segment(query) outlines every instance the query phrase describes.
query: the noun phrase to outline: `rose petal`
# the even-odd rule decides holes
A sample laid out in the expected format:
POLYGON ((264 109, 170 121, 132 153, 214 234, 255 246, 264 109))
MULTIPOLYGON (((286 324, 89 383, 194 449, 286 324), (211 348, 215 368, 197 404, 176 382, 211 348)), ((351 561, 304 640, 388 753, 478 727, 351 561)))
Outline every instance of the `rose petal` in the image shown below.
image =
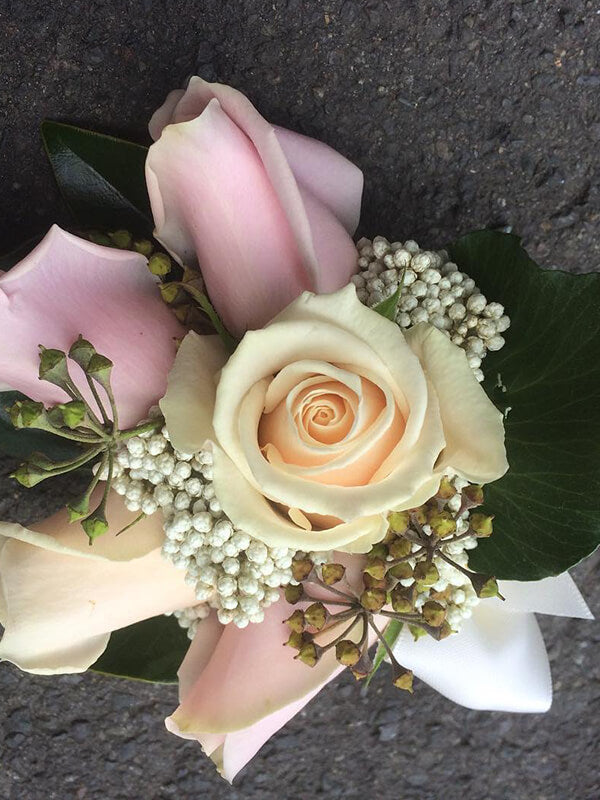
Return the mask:
POLYGON ((207 439, 215 439, 212 423, 216 390, 216 377, 227 360, 226 349, 218 336, 201 336, 191 331, 183 340, 177 353, 174 365, 169 375, 167 391, 160 403, 172 444, 177 449, 184 452, 196 452, 202 448, 207 439))
POLYGON ((249 328, 259 327, 311 284, 286 217, 254 147, 222 110, 217 100, 212 100, 200 117, 189 122, 167 126, 158 141, 150 148, 146 165, 146 176, 156 227, 155 236, 182 262, 192 263, 197 255, 212 302, 230 331, 237 335, 249 328))
POLYGON ((276 512, 260 490, 253 487, 220 448, 214 447, 213 452, 213 481, 218 498, 225 512, 235 525, 272 547, 279 546, 305 550, 324 550, 339 549, 349 552, 368 552, 372 544, 382 539, 387 531, 387 519, 383 513, 358 518, 325 530, 307 531, 276 512))
POLYGON ((443 425, 446 438, 446 447, 438 464, 439 471, 449 467, 467 480, 476 483, 487 483, 501 477, 508 468, 504 443, 503 415, 498 411, 480 386, 468 364, 465 352, 453 343, 443 333, 432 326, 422 323, 406 331, 406 340, 417 355, 434 386, 439 398, 443 425))
MULTIPOLYGON (((316 296, 306 293, 263 330, 248 333, 222 371, 217 392, 214 426, 219 443, 253 486, 260 489, 272 500, 306 512, 331 515, 347 520, 377 513, 386 508, 410 507, 411 498, 423 484, 431 479, 434 465, 445 443, 435 392, 428 391, 422 368, 396 325, 358 302, 354 288, 350 286, 332 295, 316 296), (380 386, 402 387, 404 395, 395 395, 406 421, 406 427, 400 441, 380 471, 402 470, 365 487, 337 487, 333 493, 330 487, 305 480, 275 468, 257 450, 249 451, 262 409, 260 396, 249 397, 250 389, 262 378, 266 380, 291 363, 305 359, 322 360, 350 367, 358 372, 372 373, 380 386)), ((227 488, 215 485, 218 495, 227 488)))
MULTIPOLYGON (((276 184, 281 158, 272 136, 274 130, 276 140, 299 186, 309 191, 315 199, 335 214, 351 235, 358 225, 363 184, 363 174, 354 164, 324 143, 277 126, 271 126, 242 93, 228 86, 216 83, 209 83, 194 75, 190 80, 186 90, 171 92, 164 103, 153 116, 149 127, 153 139, 157 139, 166 124, 189 121, 202 113, 212 98, 216 98, 224 110, 256 146, 267 169, 276 184)), ((288 210, 294 218, 298 209, 292 205, 288 210)), ((289 181, 286 177, 281 182, 284 192, 289 181)))
MULTIPOLYGON (((228 86, 207 83, 197 76, 190 80, 186 91, 173 110, 171 119, 174 124, 185 123, 205 115, 213 103, 218 103, 228 117, 253 145, 283 213, 295 242, 295 253, 299 254, 302 268, 300 276, 289 248, 281 251, 280 271, 293 277, 290 292, 279 297, 274 293, 268 306, 264 296, 262 309, 236 310, 239 317, 236 326, 229 316, 229 328, 238 334, 247 328, 259 328, 305 287, 319 292, 332 291, 346 284, 356 269, 356 251, 348 233, 353 233, 358 222, 362 189, 362 173, 358 168, 327 145, 281 129, 275 130, 258 112, 244 95, 228 86), (286 153, 290 154, 293 166, 288 163, 286 153)), ((164 213, 164 204, 158 196, 157 183, 151 175, 147 177, 158 229, 164 213)), ((186 254, 182 248, 190 246, 189 237, 181 237, 181 228, 190 225, 176 210, 175 215, 185 220, 172 242, 173 251, 183 259, 186 254)), ((252 189, 251 205, 263 205, 258 184, 249 183, 252 189)), ((206 249, 196 249, 204 273, 209 266, 206 249)), ((261 265, 261 255, 257 254, 254 279, 260 280, 264 269, 261 265)), ((220 301, 211 286, 212 278, 207 285, 214 303, 219 311, 220 301)), ((196 158, 197 167, 212 170, 209 160, 196 158)), ((191 179, 200 180, 200 174, 191 169, 191 179)), ((254 235, 260 239, 261 230, 258 224, 254 235)), ((203 223, 196 217, 196 225, 203 223)))
MULTIPOLYGON (((38 345, 67 351, 81 333, 98 351, 113 361, 112 383, 122 427, 134 425, 146 415, 148 410, 164 393, 167 374, 175 355, 175 339, 185 333, 162 300, 155 282, 146 265, 146 260, 139 254, 92 244, 53 226, 38 246, 14 268, 0 277, 0 338, 7 344, 0 352, 0 374, 2 381, 28 396, 49 404, 64 401, 68 398, 60 389, 38 379, 39 354, 38 345)), ((75 364, 72 373, 82 387, 86 382, 75 364)))
POLYGON ((23 670, 43 674, 83 671, 96 661, 106 647, 111 631, 150 617, 195 604, 194 591, 184 583, 183 574, 162 557, 157 543, 163 539, 161 515, 155 515, 139 522, 125 535, 118 537, 114 534, 131 521, 133 515, 125 510, 122 498, 111 492, 107 511, 112 530, 98 539, 91 549, 80 526, 68 524, 65 510, 31 530, 9 523, 0 523, 0 568, 3 603, 1 623, 6 629, 0 645, 0 658, 13 662, 23 670))
POLYGON ((510 615, 485 600, 474 609, 472 617, 464 622, 460 631, 439 642, 425 636, 416 642, 404 627, 393 648, 394 655, 402 665, 413 670, 416 675, 453 702, 473 709, 539 713, 546 711, 550 707, 552 695, 551 677, 544 642, 533 614, 516 613, 510 615))
POLYGON ((148 125, 149 133, 153 140, 157 140, 165 126, 171 123, 173 115, 179 102, 185 96, 185 90, 179 89, 170 92, 167 96, 163 104, 155 111, 150 120, 148 125))
MULTIPOLYGON (((313 669, 294 659, 294 651, 284 645, 289 636, 289 630, 283 622, 295 609, 282 599, 265 610, 265 621, 241 630, 232 624, 226 626, 208 664, 197 678, 196 682, 172 717, 179 730, 185 733, 229 733, 246 728, 293 703, 302 700, 309 693, 319 689, 341 671, 333 650, 327 651, 313 669)), ((358 624, 352 637, 360 635, 358 624)))

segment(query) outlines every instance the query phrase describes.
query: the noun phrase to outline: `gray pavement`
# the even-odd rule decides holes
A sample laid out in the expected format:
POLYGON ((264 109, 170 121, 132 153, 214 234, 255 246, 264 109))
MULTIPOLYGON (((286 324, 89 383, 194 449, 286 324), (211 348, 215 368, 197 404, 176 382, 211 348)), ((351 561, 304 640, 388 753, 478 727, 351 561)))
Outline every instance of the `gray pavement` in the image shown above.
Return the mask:
MULTIPOLYGON (((58 221, 67 223, 36 133, 43 117, 75 122, 145 142, 145 121, 167 92, 192 72, 230 83, 245 91, 268 118, 332 144, 364 168, 366 184, 362 232, 415 238, 425 246, 440 246, 466 230, 486 225, 509 226, 522 235, 531 254, 543 265, 576 271, 599 269, 600 10, 596 2, 401 0, 271 0, 147 0, 125 3, 97 0, 0 0, 0 251, 58 221)), ((597 721, 600 710, 599 628, 596 623, 542 618, 553 671, 556 699, 548 715, 483 714, 457 707, 420 683, 412 699, 392 688, 382 670, 366 702, 348 676, 327 687, 303 713, 273 738, 231 788, 220 780, 194 744, 169 736, 161 722, 177 701, 174 688, 132 684, 91 675, 51 679, 22 675, 8 665, 0 665, 0 798, 8 800, 117 800, 321 798, 423 800, 596 800, 600 795, 600 753, 597 721)), ((32 494, 17 490, 6 477, 12 465, 0 463, 0 517, 26 521, 56 508, 67 491, 65 482, 32 494)), ((600 613, 600 563, 597 556, 574 571, 593 612, 600 613)))

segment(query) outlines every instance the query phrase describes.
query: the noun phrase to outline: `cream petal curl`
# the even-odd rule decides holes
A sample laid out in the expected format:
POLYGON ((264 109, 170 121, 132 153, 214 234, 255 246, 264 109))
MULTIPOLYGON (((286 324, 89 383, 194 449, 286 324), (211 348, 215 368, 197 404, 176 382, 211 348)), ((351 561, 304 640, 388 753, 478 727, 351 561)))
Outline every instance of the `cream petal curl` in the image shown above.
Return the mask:
POLYGON ((212 423, 214 409, 217 377, 220 370, 227 361, 227 352, 220 338, 216 335, 202 336, 190 331, 183 340, 177 353, 174 365, 169 375, 167 391, 160 403, 160 407, 165 419, 171 441, 176 449, 186 452, 198 452, 207 440, 214 438, 212 423))
POLYGON ((438 464, 438 469, 450 468, 467 480, 476 483, 486 483, 497 479, 503 475, 508 468, 504 443, 503 417, 483 391, 468 364, 464 351, 452 343, 448 337, 432 326, 420 324, 406 331, 406 340, 421 362, 438 395, 443 426, 446 438, 446 447, 438 464))

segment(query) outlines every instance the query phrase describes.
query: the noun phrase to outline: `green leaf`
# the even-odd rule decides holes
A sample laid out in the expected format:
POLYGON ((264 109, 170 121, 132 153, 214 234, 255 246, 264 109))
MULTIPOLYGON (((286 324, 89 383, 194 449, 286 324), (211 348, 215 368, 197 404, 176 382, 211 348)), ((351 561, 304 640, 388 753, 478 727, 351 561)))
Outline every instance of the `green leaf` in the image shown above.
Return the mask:
MULTIPOLYGON (((391 649, 394 645, 401 631, 403 623, 392 618, 383 632, 383 637, 391 649)), ((375 674, 379 669, 383 662, 386 655, 386 649, 383 644, 379 642, 373 663, 373 669, 366 680, 365 687, 369 686, 375 674)))
POLYGON ((103 229, 127 228, 138 234, 150 235, 153 228, 152 215, 147 194, 144 171, 147 148, 133 143, 80 128, 46 120, 42 125, 42 138, 61 193, 80 226, 103 229))
POLYGON ((8 411, 17 400, 26 400, 27 398, 18 392, 9 391, 0 393, 0 453, 17 458, 26 459, 34 452, 41 452, 54 461, 65 461, 81 455, 82 451, 77 445, 62 438, 43 431, 31 429, 16 430, 11 421, 8 411))
POLYGON ((516 236, 490 231, 480 231, 463 237, 450 248, 451 257, 477 284, 486 297, 502 303, 511 319, 504 349, 488 355, 483 363, 486 375, 484 386, 495 403, 505 412, 506 442, 510 470, 503 478, 485 487, 485 511, 495 515, 493 536, 481 542, 470 556, 470 567, 505 579, 534 580, 559 574, 590 554, 600 543, 600 319, 600 272, 579 275, 541 269, 529 258, 516 236))
POLYGON ((190 644, 190 639, 174 617, 158 616, 113 632, 106 650, 90 669, 99 673, 154 683, 177 683, 177 672, 190 644))
POLYGON ((395 321, 398 305, 402 291, 401 284, 393 294, 371 309, 390 320, 395 321))

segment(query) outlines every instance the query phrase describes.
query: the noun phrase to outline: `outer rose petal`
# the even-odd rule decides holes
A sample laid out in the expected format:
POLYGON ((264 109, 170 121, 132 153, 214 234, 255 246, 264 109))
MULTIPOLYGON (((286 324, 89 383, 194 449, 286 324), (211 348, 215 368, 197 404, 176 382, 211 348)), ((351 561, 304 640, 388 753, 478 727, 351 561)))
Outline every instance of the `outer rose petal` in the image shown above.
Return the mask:
POLYGON ((487 483, 501 477, 508 468, 504 443, 503 417, 481 388, 467 362, 465 352, 454 344, 440 331, 430 325, 420 324, 406 331, 406 340, 417 355, 434 386, 439 399, 443 426, 446 439, 446 447, 437 466, 439 470, 450 468, 469 481, 476 483, 487 483))
POLYGON ((158 141, 150 148, 146 165, 147 183, 156 225, 155 235, 174 256, 189 264, 197 256, 212 302, 230 331, 238 335, 248 328, 259 327, 311 284, 290 227, 256 151, 251 143, 222 110, 217 100, 212 100, 201 116, 189 122, 166 127, 158 141))
POLYGON ((219 336, 202 336, 190 331, 182 342, 176 356, 174 365, 169 375, 167 392, 160 404, 173 446, 180 451, 189 452, 196 452, 202 448, 207 439, 214 439, 212 420, 214 410, 217 375, 227 360, 227 352, 219 336))
MULTIPOLYGON (((147 268, 145 259, 138 254, 92 244, 53 226, 39 245, 13 269, 0 276, 0 338, 4 344, 0 351, 0 379, 28 396, 46 403, 63 402, 67 397, 60 389, 38 379, 39 354, 38 344, 67 351, 80 333, 114 363, 112 381, 122 426, 129 426, 139 422, 164 392, 167 374, 175 355, 175 339, 182 336, 184 331, 161 299, 155 282, 147 268)), ((79 369, 75 366, 71 375, 76 378, 79 369)))
MULTIPOLYGON (((174 98, 170 95, 165 104, 153 118, 151 134, 157 136, 161 124, 170 112, 172 122, 178 126, 207 114, 215 102, 252 146, 280 210, 285 216, 285 226, 295 242, 295 257, 289 248, 280 251, 279 273, 293 282, 281 299, 275 292, 270 299, 264 291, 261 306, 253 307, 249 297, 248 308, 234 307, 235 319, 222 308, 226 301, 221 295, 223 288, 218 281, 214 287, 213 271, 226 269, 227 265, 209 261, 210 253, 197 245, 206 236, 205 221, 198 216, 193 221, 175 208, 175 215, 179 220, 178 233, 163 241, 176 256, 191 258, 190 237, 185 228, 195 233, 196 251, 213 302, 233 331, 239 333, 248 328, 260 327, 305 287, 320 292, 336 290, 348 282, 356 267, 355 247, 346 232, 352 233, 358 222, 362 189, 362 174, 359 169, 326 145, 282 129, 276 129, 265 121, 246 97, 232 88, 218 84, 209 84, 199 78, 192 78, 185 93, 172 109, 174 98)), ((149 170, 147 177, 159 238, 166 202, 160 196, 161 178, 149 170)), ((201 154, 196 154, 197 173, 194 169, 189 179, 204 180, 211 163, 201 154)), ((250 279, 255 282, 272 282, 262 263, 258 252, 250 279)), ((264 205, 259 184, 250 184, 253 194, 248 199, 251 205, 264 205)), ((253 236, 260 240, 262 223, 259 219, 253 236)), ((160 141, 150 149, 150 155, 160 145, 160 141)), ((236 286, 226 287, 236 295, 236 286)), ((272 244, 267 237, 262 245, 272 244)), ((170 135, 166 129, 160 138, 170 135)))
POLYGON ((167 96, 162 106, 157 109, 152 116, 149 122, 148 127, 151 138, 154 140, 158 139, 164 127, 172 122, 173 114, 179 102, 185 94, 185 90, 181 89, 177 89, 170 92, 167 96))
MULTIPOLYGON (((196 682, 171 718, 183 734, 226 734, 247 728, 294 702, 301 701, 308 693, 320 688, 342 670, 332 650, 328 651, 313 669, 293 659, 294 653, 284 645, 290 634, 283 622, 294 610, 283 599, 266 609, 264 622, 241 629, 232 624, 226 625, 208 664, 197 677, 196 682)), ((356 625, 355 634, 360 635, 360 625, 356 625)))
POLYGON ((111 631, 150 617, 195 604, 194 593, 184 582, 183 575, 161 556, 160 547, 163 536, 160 515, 154 515, 140 522, 125 535, 116 538, 115 533, 131 520, 132 515, 125 510, 122 499, 112 492, 107 506, 111 529, 90 548, 79 526, 69 526, 65 510, 28 531, 16 524, 0 523, 1 623, 6 630, 0 644, 0 658, 11 661, 24 670, 40 674, 80 672, 92 665, 105 649, 111 631))
POLYGON ((354 233, 359 222, 363 178, 361 170, 332 148, 322 142, 268 123, 244 95, 231 87, 217 83, 209 83, 194 75, 189 81, 187 89, 171 92, 152 118, 149 127, 152 138, 157 140, 166 124, 188 121, 200 115, 213 97, 217 99, 225 112, 255 145, 277 190, 282 189, 282 205, 295 216, 293 207, 286 207, 286 185, 290 182, 280 156, 282 152, 301 191, 305 190, 334 214, 350 234, 354 233))

